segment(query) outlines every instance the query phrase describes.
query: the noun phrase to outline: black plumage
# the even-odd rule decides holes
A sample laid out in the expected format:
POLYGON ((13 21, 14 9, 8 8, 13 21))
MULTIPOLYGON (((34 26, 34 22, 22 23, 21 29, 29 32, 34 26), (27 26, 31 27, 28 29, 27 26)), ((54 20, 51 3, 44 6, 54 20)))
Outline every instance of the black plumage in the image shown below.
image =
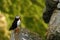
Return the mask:
POLYGON ((12 24, 12 25, 9 30, 13 30, 17 28, 18 24, 17 24, 20 19, 19 17, 15 17, 15 19, 13 23, 12 24))

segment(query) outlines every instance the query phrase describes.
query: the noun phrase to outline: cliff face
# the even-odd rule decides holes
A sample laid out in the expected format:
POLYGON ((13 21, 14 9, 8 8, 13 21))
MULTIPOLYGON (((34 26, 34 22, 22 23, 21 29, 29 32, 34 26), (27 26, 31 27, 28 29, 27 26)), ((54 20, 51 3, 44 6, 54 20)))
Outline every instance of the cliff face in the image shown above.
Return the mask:
POLYGON ((60 15, 60 10, 54 10, 53 14, 50 21, 48 29, 47 40, 60 40, 60 17, 59 19, 60 15))

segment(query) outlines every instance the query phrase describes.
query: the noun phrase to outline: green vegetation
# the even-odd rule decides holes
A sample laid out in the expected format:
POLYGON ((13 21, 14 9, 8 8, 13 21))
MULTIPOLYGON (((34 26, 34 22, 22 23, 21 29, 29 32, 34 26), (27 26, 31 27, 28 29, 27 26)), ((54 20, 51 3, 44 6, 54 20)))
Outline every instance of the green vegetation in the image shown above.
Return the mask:
MULTIPOLYGON (((43 38, 45 35, 45 34, 47 26, 44 22, 42 18, 43 12, 43 10, 45 6, 45 0, 0 0, 0 11, 3 12, 1 13, 5 15, 8 23, 8 28, 7 26, 8 30, 10 26, 11 26, 12 22, 13 21, 15 16, 18 15, 21 17, 21 22, 22 20, 21 26, 24 27, 25 27, 32 31, 36 32, 42 36, 43 38)), ((1 33, 0 35, 2 35, 1 33)), ((5 39, 4 37, 3 39, 5 39)), ((8 40, 7 38, 6 40, 8 40)), ((1 38, 1 37, 0 36, 0 38, 1 38)))

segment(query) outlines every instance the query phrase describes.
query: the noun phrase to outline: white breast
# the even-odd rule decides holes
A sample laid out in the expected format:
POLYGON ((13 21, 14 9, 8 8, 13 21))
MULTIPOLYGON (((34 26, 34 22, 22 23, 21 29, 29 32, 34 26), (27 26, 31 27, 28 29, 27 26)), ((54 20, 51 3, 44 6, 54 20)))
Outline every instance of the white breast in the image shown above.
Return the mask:
POLYGON ((21 22, 20 19, 17 21, 17 26, 19 26, 21 22))

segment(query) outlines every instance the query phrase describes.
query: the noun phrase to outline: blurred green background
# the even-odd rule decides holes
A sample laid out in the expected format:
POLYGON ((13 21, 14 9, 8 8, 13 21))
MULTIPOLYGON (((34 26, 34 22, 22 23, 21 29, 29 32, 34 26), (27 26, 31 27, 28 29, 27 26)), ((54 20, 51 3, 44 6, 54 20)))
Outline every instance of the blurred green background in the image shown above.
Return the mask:
POLYGON ((16 15, 19 15, 21 18, 21 26, 24 27, 25 27, 30 30, 39 34, 44 38, 45 36, 46 31, 47 27, 47 26, 46 22, 45 24, 42 17, 43 13, 43 10, 45 6, 45 0, 0 0, 0 40, 9 40, 10 36, 10 32, 9 29, 16 15), (3 25, 3 26, 2 27, 2 25, 3 25))

